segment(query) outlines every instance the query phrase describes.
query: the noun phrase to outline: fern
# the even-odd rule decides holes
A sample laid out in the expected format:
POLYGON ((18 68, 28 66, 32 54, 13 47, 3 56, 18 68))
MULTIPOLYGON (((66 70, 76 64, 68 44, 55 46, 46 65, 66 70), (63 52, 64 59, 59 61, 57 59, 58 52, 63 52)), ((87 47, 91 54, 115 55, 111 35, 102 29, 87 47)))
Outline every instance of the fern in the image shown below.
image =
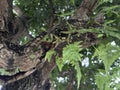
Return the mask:
POLYGON ((79 42, 75 42, 75 43, 67 45, 63 50, 63 54, 62 61, 63 59, 63 64, 72 64, 70 65, 74 66, 75 69, 77 73, 76 75, 78 84, 77 82, 78 85, 78 89, 79 88, 81 76, 81 71, 80 70, 79 63, 81 60, 82 54, 78 53, 83 49, 81 48, 80 47, 80 43, 79 42))
POLYGON ((105 68, 106 72, 109 72, 107 71, 111 68, 110 67, 116 59, 118 59, 120 55, 120 48, 116 46, 114 46, 109 43, 105 45, 102 44, 97 48, 95 53, 94 56, 98 56, 100 60, 101 59, 103 61, 105 68))
POLYGON ((59 71, 62 71, 63 65, 64 67, 64 61, 63 63, 62 58, 58 57, 56 57, 56 63, 58 67, 59 71))
POLYGON ((83 49, 81 48, 80 47, 80 43, 76 42, 77 43, 67 45, 63 50, 63 58, 61 58, 65 61, 63 62, 74 65, 76 62, 81 61, 81 56, 82 56, 79 52, 83 49))
POLYGON ((77 81, 77 85, 78 87, 76 88, 79 88, 81 78, 82 74, 81 76, 81 71, 79 66, 79 62, 81 61, 82 54, 78 53, 83 49, 81 48, 80 47, 80 43, 79 42, 75 42, 75 43, 67 45, 67 46, 63 48, 62 57, 63 58, 61 58, 57 56, 56 59, 56 63, 60 71, 62 71, 63 66, 67 64, 70 65, 72 65, 76 71, 77 75, 76 73, 77 81))
POLYGON ((56 53, 54 50, 51 50, 47 52, 45 58, 46 61, 47 59, 49 63, 52 57, 52 55, 56 53))
POLYGON ((111 70, 110 70, 108 74, 105 73, 105 70, 102 70, 102 69, 98 71, 100 72, 95 75, 95 82, 97 86, 99 89, 100 90, 114 90, 115 87, 117 89, 115 90, 119 90, 120 88, 120 79, 119 81, 120 75, 120 67, 118 66, 116 67, 111 70))
POLYGON ((97 85, 97 86, 100 90, 104 90, 105 83, 106 81, 106 77, 104 77, 98 74, 98 75, 95 76, 95 81, 97 85))
POLYGON ((106 25, 104 25, 103 33, 105 33, 107 35, 114 37, 118 39, 120 39, 120 37, 119 30, 117 28, 108 26, 107 24, 111 23, 110 22, 106 22, 106 25))
POLYGON ((77 88, 79 88, 80 82, 82 76, 81 71, 79 65, 79 63, 76 63, 75 65, 75 69, 77 73, 76 77, 77 77, 78 82, 77 85, 78 83, 77 88))
POLYGON ((110 80, 109 76, 105 74, 101 73, 103 74, 96 74, 95 77, 95 81, 99 89, 100 90, 110 90, 110 85, 109 87, 110 80))
MULTIPOLYGON (((118 66, 115 67, 110 71, 111 75, 111 82, 112 82, 110 86, 113 88, 117 88, 117 90, 119 90, 120 88, 120 79, 119 81, 120 77, 120 66, 116 65, 118 66)), ((119 65, 119 62, 118 63, 119 65)), ((112 90, 113 90, 113 89, 112 88, 112 90)))

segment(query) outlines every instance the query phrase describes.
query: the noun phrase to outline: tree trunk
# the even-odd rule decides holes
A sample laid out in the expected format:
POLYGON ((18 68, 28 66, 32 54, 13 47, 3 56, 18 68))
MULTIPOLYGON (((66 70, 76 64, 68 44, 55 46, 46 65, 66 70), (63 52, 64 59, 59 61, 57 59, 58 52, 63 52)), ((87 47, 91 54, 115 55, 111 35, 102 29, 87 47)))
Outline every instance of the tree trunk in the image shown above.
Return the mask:
POLYGON ((49 62, 45 62, 42 68, 39 68, 42 66, 39 66, 40 64, 38 66, 38 69, 34 72, 25 78, 19 80, 18 81, 16 76, 16 81, 11 83, 7 83, 3 86, 2 90, 52 90, 50 89, 51 87, 51 83, 49 79, 49 75, 51 72, 56 66, 54 60, 50 60, 52 61, 48 63, 49 62))
POLYGON ((43 78, 40 71, 41 70, 37 71, 39 70, 36 71, 27 77, 25 78, 14 82, 6 85, 2 87, 4 88, 1 90, 50 90, 50 83, 48 79, 46 80, 44 84, 41 83, 43 83, 42 79, 43 81, 42 77, 43 78))

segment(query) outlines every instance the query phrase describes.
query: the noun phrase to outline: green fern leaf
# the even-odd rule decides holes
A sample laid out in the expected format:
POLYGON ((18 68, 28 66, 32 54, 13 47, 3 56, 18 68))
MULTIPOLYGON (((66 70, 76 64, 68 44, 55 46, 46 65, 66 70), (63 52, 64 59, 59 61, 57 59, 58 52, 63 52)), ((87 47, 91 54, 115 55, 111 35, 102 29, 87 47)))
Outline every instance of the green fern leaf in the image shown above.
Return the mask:
POLYGON ((82 76, 81 73, 79 65, 79 63, 81 60, 82 54, 78 53, 83 49, 81 48, 80 47, 80 42, 75 42, 75 43, 67 45, 63 50, 63 58, 62 58, 64 63, 67 64, 72 64, 70 65, 74 66, 75 69, 77 73, 76 75, 77 79, 77 85, 78 83, 77 87, 78 86, 77 88, 79 88, 81 77, 82 76))
POLYGON ((62 71, 62 69, 64 65, 64 64, 61 58, 57 57, 56 59, 56 63, 58 67, 59 71, 62 71))
POLYGON ((74 64, 74 62, 81 61, 82 54, 78 53, 83 49, 81 48, 80 47, 80 43, 79 42, 75 42, 77 43, 67 45, 63 50, 63 58, 64 62, 70 64, 74 64))
POLYGON ((116 59, 118 59, 120 55, 120 51, 119 47, 111 45, 109 42, 107 45, 102 45, 104 44, 101 45, 97 48, 95 53, 94 56, 98 56, 100 60, 101 59, 102 60, 105 66, 105 69, 107 73, 108 71, 110 68, 110 67, 116 59))
POLYGON ((54 50, 51 50, 47 52, 45 58, 46 61, 47 59, 49 63, 50 62, 52 55, 56 53, 55 52, 54 50))
POLYGON ((77 79, 77 88, 79 88, 80 82, 82 76, 81 71, 79 65, 79 63, 76 63, 75 65, 75 69, 77 73, 76 75, 77 79))

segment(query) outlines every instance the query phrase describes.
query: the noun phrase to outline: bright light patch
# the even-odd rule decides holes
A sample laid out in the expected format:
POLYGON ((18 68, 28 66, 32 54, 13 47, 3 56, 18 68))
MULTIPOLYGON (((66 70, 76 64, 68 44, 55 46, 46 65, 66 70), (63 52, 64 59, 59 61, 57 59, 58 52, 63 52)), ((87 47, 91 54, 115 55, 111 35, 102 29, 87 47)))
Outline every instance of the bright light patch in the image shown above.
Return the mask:
POLYGON ((82 66, 88 67, 89 65, 89 58, 87 56, 86 58, 82 60, 82 66))
POLYGON ((66 76, 65 78, 61 77, 57 77, 58 82, 59 82, 63 83, 67 81, 68 78, 66 76))
POLYGON ((2 85, 0 85, 0 90, 2 90, 2 85))
POLYGON ((111 41, 111 45, 115 46, 116 44, 114 40, 112 43, 111 41))

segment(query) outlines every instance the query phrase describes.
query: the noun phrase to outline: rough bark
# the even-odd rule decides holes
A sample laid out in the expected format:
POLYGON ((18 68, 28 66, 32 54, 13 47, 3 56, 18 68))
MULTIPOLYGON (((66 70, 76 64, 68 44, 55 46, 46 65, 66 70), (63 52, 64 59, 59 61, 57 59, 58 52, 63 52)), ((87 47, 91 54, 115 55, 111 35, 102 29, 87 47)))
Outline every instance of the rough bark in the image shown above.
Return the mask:
MULTIPOLYGON (((64 39, 63 41, 58 43, 54 43, 54 44, 50 42, 42 41, 42 38, 47 34, 46 32, 42 32, 39 36, 34 39, 27 44, 23 46, 19 46, 16 41, 18 41, 19 37, 25 32, 26 28, 21 20, 15 18, 12 13, 12 0, 1 0, 0 3, 0 49, 0 68, 4 69, 8 74, 4 75, 0 75, 0 80, 3 85, 4 85, 3 90, 50 90, 50 86, 49 75, 54 68, 56 67, 55 60, 55 55, 53 55, 50 62, 48 62, 44 60, 46 52, 51 49, 53 49, 57 52, 59 56, 62 56, 62 49, 68 44, 64 39), (22 31, 22 32, 19 31, 23 30, 22 31), (22 25, 22 29, 21 27, 22 25)), ((85 24, 89 19, 89 15, 96 6, 98 0, 83 0, 82 4, 79 6, 75 13, 68 22, 69 22, 76 28, 86 27, 85 24)), ((93 41, 92 44, 89 40, 89 42, 85 42, 83 44, 83 48, 89 47, 89 46, 97 44, 100 42, 95 36, 94 34, 91 34, 87 37, 89 38, 93 41)), ((72 42, 77 41, 81 41, 81 38, 82 38, 84 42, 84 37, 83 39, 82 36, 78 37, 74 36, 71 38, 73 38, 72 42)), ((51 24, 50 29, 50 33, 56 34, 58 31, 53 33, 52 31, 54 31, 58 26, 52 26, 51 24)), ((63 26, 60 27, 60 24, 59 26, 60 30, 63 26)))

